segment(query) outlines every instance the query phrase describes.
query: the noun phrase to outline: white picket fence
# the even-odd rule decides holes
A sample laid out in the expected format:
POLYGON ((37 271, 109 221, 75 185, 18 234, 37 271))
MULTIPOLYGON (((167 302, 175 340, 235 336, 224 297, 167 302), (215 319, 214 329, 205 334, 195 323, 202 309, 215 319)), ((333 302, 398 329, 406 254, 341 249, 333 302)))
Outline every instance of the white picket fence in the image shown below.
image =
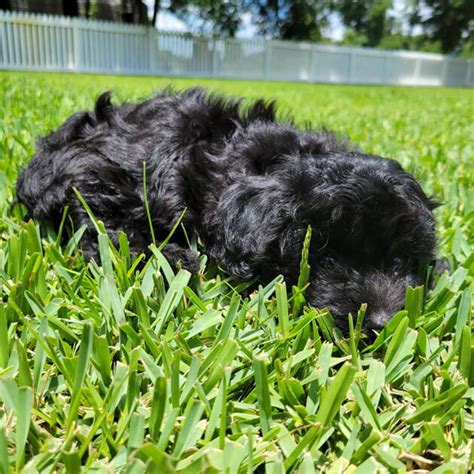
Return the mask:
POLYGON ((474 87, 474 62, 435 54, 403 51, 391 51, 256 39, 216 39, 192 36, 188 34, 159 31, 150 27, 87 20, 83 19, 0 11, 0 69, 55 71, 145 75, 166 75, 315 82, 340 83, 474 87))

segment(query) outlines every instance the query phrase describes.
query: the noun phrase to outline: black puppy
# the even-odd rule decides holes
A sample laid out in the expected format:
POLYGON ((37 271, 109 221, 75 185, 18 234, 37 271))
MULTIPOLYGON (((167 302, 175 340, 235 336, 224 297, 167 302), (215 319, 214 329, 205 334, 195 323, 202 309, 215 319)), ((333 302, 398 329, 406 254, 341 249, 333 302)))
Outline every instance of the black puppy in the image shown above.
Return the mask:
MULTIPOLYGON (((112 105, 108 93, 99 97, 94 112, 80 112, 68 119, 58 130, 39 141, 37 154, 20 176, 17 185, 18 197, 33 218, 58 226, 64 206, 68 205, 75 227, 86 224, 89 230, 82 239, 82 248, 87 257, 95 257, 98 250, 96 236, 87 213, 76 198, 72 188, 77 187, 97 218, 104 222, 113 240, 121 230, 127 233, 133 251, 144 252, 151 241, 143 193, 143 162, 146 166, 147 195, 154 231, 158 239, 164 239, 185 208, 184 227, 200 236, 206 253, 236 278, 245 280, 258 277, 263 281, 281 273, 290 283, 297 279, 303 239, 308 225, 314 230, 309 257, 312 271, 309 300, 316 307, 329 309, 341 327, 347 326, 347 313, 355 314, 362 303, 368 303, 366 326, 378 330, 403 306, 407 286, 420 284, 420 269, 435 256, 435 224, 432 213, 435 204, 425 195, 417 181, 395 161, 361 153, 327 131, 299 131, 289 124, 276 121, 274 104, 259 100, 243 107, 241 100, 229 99, 195 88, 178 93, 168 90, 147 101, 137 104, 112 105)), ((176 232, 164 252, 173 265, 179 263, 193 271, 197 271, 197 256, 187 248, 184 234, 176 232)))

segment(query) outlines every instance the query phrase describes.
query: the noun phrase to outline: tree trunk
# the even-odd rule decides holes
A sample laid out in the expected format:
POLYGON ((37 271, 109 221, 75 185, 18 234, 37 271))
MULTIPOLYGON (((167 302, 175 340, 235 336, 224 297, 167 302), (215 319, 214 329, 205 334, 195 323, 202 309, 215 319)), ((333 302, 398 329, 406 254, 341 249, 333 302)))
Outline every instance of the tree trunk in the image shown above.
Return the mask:
POLYGON ((0 0, 0 10, 10 10, 11 6, 10 5, 10 0, 0 0))
POLYGON ((62 3, 64 16, 76 17, 79 16, 79 11, 78 4, 77 0, 63 0, 62 3))
POLYGON ((152 26, 156 26, 157 17, 159 12, 160 6, 160 0, 155 0, 154 5, 153 17, 152 22, 152 26))

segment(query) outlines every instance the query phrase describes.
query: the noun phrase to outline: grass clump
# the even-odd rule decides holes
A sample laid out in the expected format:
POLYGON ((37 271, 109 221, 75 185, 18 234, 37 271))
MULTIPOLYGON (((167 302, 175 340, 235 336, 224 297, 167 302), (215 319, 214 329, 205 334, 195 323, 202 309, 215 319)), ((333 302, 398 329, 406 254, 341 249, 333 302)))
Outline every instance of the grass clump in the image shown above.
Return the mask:
POLYGON ((70 113, 91 107, 97 94, 112 87, 123 100, 144 97, 171 79, 0 73, 3 86, 0 96, 0 291, 0 472, 78 472, 83 469, 105 472, 254 472, 400 472, 418 469, 437 472, 468 472, 473 460, 474 352, 471 299, 474 258, 472 242, 474 215, 472 122, 472 92, 467 90, 381 88, 196 80, 171 80, 178 88, 197 83, 238 95, 277 97, 284 113, 293 113, 297 123, 323 123, 357 141, 367 151, 396 158, 422 181, 426 190, 445 203, 437 212, 441 254, 449 259, 453 272, 440 277, 424 303, 420 290, 409 291, 406 306, 370 346, 359 334, 363 311, 352 320, 350 338, 343 339, 328 314, 306 307, 304 297, 309 271, 303 260, 299 284, 291 289, 279 278, 255 292, 246 291, 247 284, 231 281, 201 258, 202 274, 195 278, 184 270, 174 272, 152 243, 153 256, 141 267, 131 257, 124 235, 116 249, 98 224, 101 265, 85 262, 77 250, 82 228, 62 248, 53 232, 41 236, 38 225, 23 221, 20 209, 11 207, 15 179, 34 151, 34 139, 57 127, 70 113))

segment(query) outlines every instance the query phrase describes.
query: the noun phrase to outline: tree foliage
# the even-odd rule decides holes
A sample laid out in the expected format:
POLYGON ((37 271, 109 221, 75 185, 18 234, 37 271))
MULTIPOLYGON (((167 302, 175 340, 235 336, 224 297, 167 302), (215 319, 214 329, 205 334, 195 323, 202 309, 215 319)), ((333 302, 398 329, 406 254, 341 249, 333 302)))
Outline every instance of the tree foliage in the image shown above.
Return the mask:
MULTIPOLYGON (((334 25, 334 20, 338 19, 343 26, 343 44, 391 49, 406 49, 455 54, 465 57, 474 57, 474 9, 473 0, 155 0, 147 2, 150 9, 147 17, 147 8, 144 0, 58 0, 56 13, 74 17, 78 16, 130 23, 155 24, 160 12, 170 12, 186 24, 190 32, 221 37, 234 37, 244 25, 250 24, 257 35, 275 39, 302 41, 333 42, 328 28, 334 25)), ((0 0, 0 9, 6 10, 17 9, 20 3, 12 0, 0 0)))
POLYGON ((378 46, 382 39, 387 33, 388 28, 387 21, 387 11, 392 5, 391 0, 370 0, 366 1, 360 0, 335 0, 332 6, 333 10, 339 13, 343 22, 346 27, 346 43, 356 41, 362 45, 367 46, 378 46))
POLYGON ((173 0, 170 5, 169 10, 181 19, 199 33, 210 33, 216 36, 221 35, 234 37, 240 25, 242 20, 241 16, 243 3, 242 0, 173 0))
POLYGON ((471 30, 471 36, 469 29, 474 29, 474 6, 471 0, 413 0, 410 21, 411 25, 421 25, 427 37, 433 41, 439 41, 442 52, 447 53, 455 52, 461 50, 466 44, 472 48, 473 39, 471 30))
POLYGON ((257 1, 247 1, 247 7, 254 20, 260 34, 278 39, 286 39, 303 41, 308 40, 317 41, 321 40, 323 27, 327 25, 327 19, 329 11, 327 1, 323 0, 259 0, 257 1))
MULTIPOLYGON (((276 39, 303 41, 328 41, 324 37, 331 16, 338 16, 344 26, 344 44, 386 48, 391 49, 408 49, 452 53, 460 53, 466 56, 474 55, 473 38, 469 36, 469 24, 474 31, 474 10, 471 0, 405 0, 397 5, 402 6, 401 17, 393 15, 394 0, 173 0, 167 8, 185 22, 192 31, 220 36, 235 36, 242 24, 245 14, 255 27, 257 34, 276 39)), ((155 20, 160 4, 159 0, 155 3, 154 16, 155 20)))

